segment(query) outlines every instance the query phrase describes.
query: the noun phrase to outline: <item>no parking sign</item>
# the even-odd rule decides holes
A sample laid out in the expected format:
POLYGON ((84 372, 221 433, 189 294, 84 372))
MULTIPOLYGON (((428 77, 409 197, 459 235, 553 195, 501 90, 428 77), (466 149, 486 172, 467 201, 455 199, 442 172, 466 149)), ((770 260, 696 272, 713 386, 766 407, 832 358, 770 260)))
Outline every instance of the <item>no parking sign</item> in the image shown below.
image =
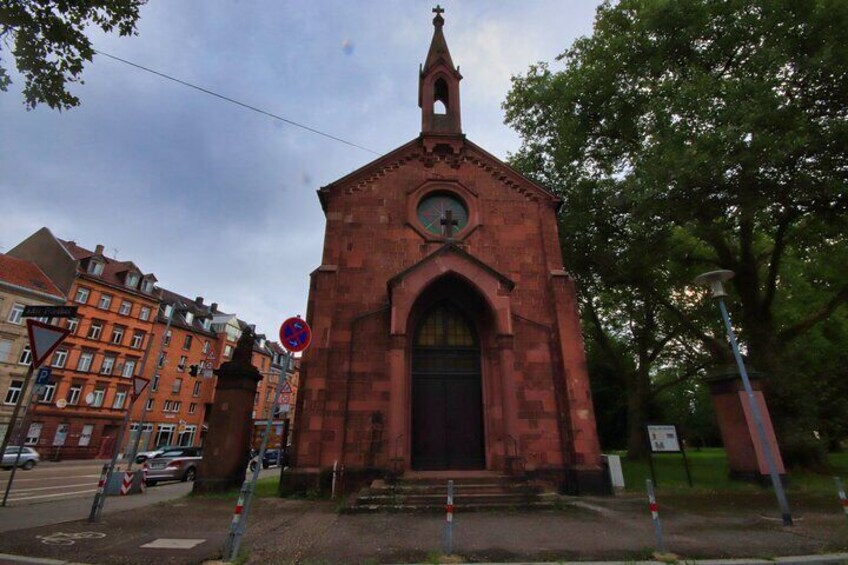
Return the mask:
POLYGON ((280 340, 284 348, 291 353, 302 352, 310 345, 312 336, 311 328, 305 321, 297 317, 292 317, 284 321, 280 329, 280 340))

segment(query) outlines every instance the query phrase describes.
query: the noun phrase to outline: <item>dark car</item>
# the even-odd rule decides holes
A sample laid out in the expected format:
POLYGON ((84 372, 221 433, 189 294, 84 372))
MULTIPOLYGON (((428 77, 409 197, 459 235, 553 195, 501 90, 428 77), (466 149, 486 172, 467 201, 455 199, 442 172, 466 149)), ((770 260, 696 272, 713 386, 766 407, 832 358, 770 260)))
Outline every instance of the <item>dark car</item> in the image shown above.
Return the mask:
POLYGON ((262 466, 265 470, 270 467, 279 465, 280 457, 280 449, 266 449, 262 461, 262 466))
POLYGON ((178 447, 164 452, 146 461, 146 484, 151 487, 160 481, 172 480, 187 481, 193 481, 196 475, 197 467, 202 458, 202 450, 198 447, 178 447))

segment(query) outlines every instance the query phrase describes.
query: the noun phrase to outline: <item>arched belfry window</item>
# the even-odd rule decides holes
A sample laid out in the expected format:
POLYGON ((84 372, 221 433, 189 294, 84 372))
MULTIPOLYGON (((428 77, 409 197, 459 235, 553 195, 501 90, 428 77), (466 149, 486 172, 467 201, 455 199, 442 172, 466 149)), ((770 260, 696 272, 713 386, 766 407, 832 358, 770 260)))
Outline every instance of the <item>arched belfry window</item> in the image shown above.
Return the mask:
POLYGON ((449 106, 449 95, 447 83, 442 77, 436 80, 434 87, 434 114, 446 114, 449 106))

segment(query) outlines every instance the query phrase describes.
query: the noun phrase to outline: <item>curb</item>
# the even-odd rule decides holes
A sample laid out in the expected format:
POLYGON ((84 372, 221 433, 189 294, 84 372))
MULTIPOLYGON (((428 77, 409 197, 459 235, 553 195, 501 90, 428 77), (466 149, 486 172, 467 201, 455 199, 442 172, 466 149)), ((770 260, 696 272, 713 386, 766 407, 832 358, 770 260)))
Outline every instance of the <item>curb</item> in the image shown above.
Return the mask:
POLYGON ((18 563, 22 563, 46 565, 86 565, 86 564, 78 562, 55 559, 24 556, 10 554, 0 553, 0 561, 8 561, 18 563))
POLYGON ((726 559, 690 559, 680 558, 672 562, 651 560, 645 561, 564 561, 531 563, 527 562, 519 563, 485 563, 487 564, 458 562, 457 565, 668 565, 676 563, 688 565, 844 565, 848 564, 848 553, 798 556, 777 557, 772 559, 748 558, 726 559))

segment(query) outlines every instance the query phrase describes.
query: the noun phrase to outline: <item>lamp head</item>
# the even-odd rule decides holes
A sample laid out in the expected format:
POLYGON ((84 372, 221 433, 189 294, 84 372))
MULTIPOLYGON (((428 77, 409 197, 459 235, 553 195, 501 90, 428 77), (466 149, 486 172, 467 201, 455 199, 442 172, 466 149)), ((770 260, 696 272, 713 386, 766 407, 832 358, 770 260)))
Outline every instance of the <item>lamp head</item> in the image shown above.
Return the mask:
POLYGON ((713 298, 720 298, 728 295, 723 289, 723 282, 734 277, 734 272, 729 270, 718 270, 701 274, 694 278, 694 283, 701 285, 708 285, 711 289, 713 298))

